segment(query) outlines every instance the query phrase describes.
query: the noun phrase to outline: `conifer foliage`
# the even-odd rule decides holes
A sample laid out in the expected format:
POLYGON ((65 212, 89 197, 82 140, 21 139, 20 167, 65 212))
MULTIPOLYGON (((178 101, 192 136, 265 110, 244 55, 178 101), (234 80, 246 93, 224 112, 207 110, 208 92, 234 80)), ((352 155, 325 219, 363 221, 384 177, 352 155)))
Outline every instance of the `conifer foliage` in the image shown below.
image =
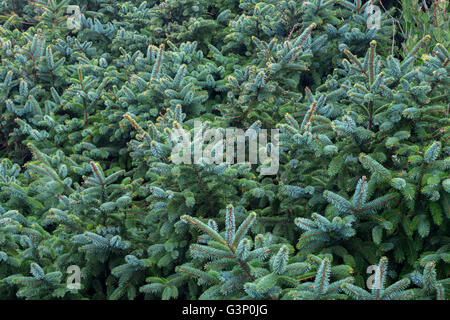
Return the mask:
POLYGON ((0 283, 0 299, 194 299, 394 300, 405 299, 447 300, 450 296, 450 126, 449 115, 450 61, 447 20, 442 1, 384 1, 334 0, 239 0, 94 1, 74 0, 0 0, 0 283), (228 127, 245 130, 279 129, 279 138, 257 143, 258 152, 275 151, 279 142, 278 171, 269 175, 262 174, 275 160, 226 162, 217 151, 218 135, 225 136, 228 127), (179 161, 179 156, 199 151, 204 155, 194 161, 179 161), (207 152, 217 161, 208 161, 207 152), (214 129, 214 139, 207 133, 214 129))

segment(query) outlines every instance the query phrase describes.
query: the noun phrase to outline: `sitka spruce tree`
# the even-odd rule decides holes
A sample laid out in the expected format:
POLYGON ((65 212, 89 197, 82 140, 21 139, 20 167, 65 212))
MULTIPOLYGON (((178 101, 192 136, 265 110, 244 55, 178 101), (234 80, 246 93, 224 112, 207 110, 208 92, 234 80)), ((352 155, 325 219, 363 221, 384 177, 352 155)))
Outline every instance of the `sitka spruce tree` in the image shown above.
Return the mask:
POLYGON ((275 0, 168 0, 164 1, 0 0, 0 299, 178 299, 389 300, 447 300, 450 296, 450 126, 449 116, 450 60, 446 1, 275 0))

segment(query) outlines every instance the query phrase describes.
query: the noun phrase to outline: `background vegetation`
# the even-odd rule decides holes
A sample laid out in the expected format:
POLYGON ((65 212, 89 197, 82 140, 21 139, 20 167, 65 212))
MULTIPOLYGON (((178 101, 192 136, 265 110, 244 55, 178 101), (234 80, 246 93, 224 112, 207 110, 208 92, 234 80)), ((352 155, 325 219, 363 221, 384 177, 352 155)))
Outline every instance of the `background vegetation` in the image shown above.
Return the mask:
POLYGON ((0 11, 0 299, 447 299, 450 288, 450 193, 448 1, 375 1, 380 10, 380 28, 368 28, 368 1, 352 0, 168 0, 164 1, 54 0, 1 0, 0 11), (280 169, 276 175, 262 176, 260 169, 271 164, 174 164, 169 157, 177 140, 168 134, 173 130, 193 131, 193 120, 201 120, 206 128, 280 129, 280 169), (82 13, 80 29, 68 28, 68 5, 78 5, 82 13), (81 269, 81 289, 74 289, 66 285, 73 264, 81 269), (374 287, 367 288, 368 268, 377 264, 374 287))

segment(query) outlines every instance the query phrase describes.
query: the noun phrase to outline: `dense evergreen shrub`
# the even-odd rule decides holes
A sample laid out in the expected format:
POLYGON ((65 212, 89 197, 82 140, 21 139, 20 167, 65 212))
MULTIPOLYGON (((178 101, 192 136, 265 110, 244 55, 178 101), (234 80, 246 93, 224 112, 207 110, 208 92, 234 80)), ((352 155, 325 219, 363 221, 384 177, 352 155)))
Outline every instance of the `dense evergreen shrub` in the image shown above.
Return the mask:
MULTIPOLYGON (((0 299, 369 299, 447 299, 450 291, 450 189, 448 9, 443 1, 383 1, 380 5, 379 28, 370 28, 369 1, 351 0, 151 0, 147 1, 67 0, 2 0, 0 8, 0 299), (208 128, 223 130, 232 127, 244 130, 279 129, 279 171, 269 176, 261 171, 274 163, 174 163, 173 152, 180 138, 193 137, 194 143, 204 139, 208 128), (67 10, 75 5, 81 10, 80 24, 73 28, 73 18, 67 10), (80 288, 76 288, 68 277, 80 268, 80 288), (367 287, 372 266, 374 285, 367 287)), ((274 137, 260 149, 274 151, 274 137)))

